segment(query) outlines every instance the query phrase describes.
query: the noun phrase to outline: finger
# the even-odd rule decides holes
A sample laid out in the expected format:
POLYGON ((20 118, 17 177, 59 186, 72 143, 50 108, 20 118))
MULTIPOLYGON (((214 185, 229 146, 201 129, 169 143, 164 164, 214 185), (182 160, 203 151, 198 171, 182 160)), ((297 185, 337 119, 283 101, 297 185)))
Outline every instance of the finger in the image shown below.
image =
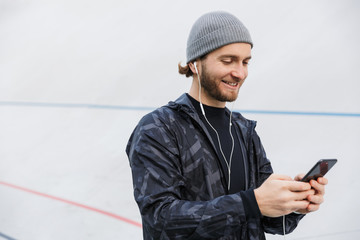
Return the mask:
POLYGON ((323 195, 325 194, 325 185, 321 184, 314 180, 311 180, 310 183, 311 187, 315 189, 318 193, 318 194, 323 195))
POLYGON ((309 200, 312 204, 316 204, 318 205, 322 203, 323 203, 324 199, 322 195, 308 195, 307 200, 309 200))
POLYGON ((276 180, 284 180, 291 181, 293 180, 290 176, 277 174, 272 174, 269 178, 276 180))
POLYGON ((309 212, 313 212, 318 210, 320 207, 320 205, 316 204, 309 204, 306 210, 309 212))
POLYGON ((328 179, 324 177, 319 177, 317 180, 318 183, 323 185, 327 185, 328 183, 328 179))
POLYGON ((296 181, 291 181, 293 182, 288 182, 288 187, 290 191, 305 191, 311 189, 311 185, 309 183, 296 181))
POLYGON ((302 214, 306 214, 310 212, 310 211, 307 210, 307 208, 305 209, 299 209, 295 211, 294 212, 302 214))
POLYGON ((305 191, 293 192, 293 199, 296 200, 302 200, 307 199, 311 196, 314 196, 315 192, 315 190, 313 189, 312 189, 305 191))
POLYGON ((305 200, 302 200, 298 201, 293 201, 291 207, 292 211, 299 211, 304 212, 302 211, 307 211, 307 210, 309 206, 309 202, 305 200))
POLYGON ((299 181, 302 179, 304 179, 302 178, 306 175, 303 173, 301 173, 295 176, 294 180, 299 181))

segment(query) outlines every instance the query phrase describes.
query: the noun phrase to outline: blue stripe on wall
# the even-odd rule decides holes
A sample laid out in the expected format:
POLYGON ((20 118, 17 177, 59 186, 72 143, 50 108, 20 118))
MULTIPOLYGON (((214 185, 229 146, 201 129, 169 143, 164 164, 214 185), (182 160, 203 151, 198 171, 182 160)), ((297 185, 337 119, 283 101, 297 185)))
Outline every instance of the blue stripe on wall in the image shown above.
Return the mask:
MULTIPOLYGON (((13 106, 17 106, 40 107, 48 107, 71 108, 81 108, 104 109, 122 110, 141 111, 151 111, 155 109, 155 107, 137 106, 131 106, 111 105, 89 104, 60 103, 52 103, 30 102, 20 102, 0 101, 0 105, 13 106)), ((315 116, 323 116, 344 117, 360 117, 360 113, 333 112, 322 112, 300 111, 289 111, 267 110, 252 110, 238 109, 234 110, 242 113, 257 114, 278 115, 292 115, 315 116)))
POLYGON ((360 113, 349 113, 329 112, 316 112, 296 111, 280 111, 262 110, 236 110, 242 113, 261 114, 283 115, 298 115, 317 116, 327 116, 346 117, 360 117, 360 113))
POLYGON ((15 240, 15 239, 4 234, 0 232, 0 239, 3 238, 7 240, 15 240))

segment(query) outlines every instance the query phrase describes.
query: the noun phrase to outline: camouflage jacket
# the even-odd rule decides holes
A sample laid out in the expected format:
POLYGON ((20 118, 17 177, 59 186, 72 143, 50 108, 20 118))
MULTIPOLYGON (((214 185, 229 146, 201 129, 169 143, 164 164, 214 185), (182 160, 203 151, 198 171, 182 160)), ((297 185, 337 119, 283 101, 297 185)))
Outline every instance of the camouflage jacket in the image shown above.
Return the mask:
MULTIPOLYGON (((207 130, 187 96, 183 94, 179 99, 148 114, 141 119, 131 136, 126 149, 129 158, 133 179, 134 195, 142 217, 144 239, 265 239, 264 232, 275 234, 283 234, 282 217, 278 218, 259 217, 253 218, 246 216, 243 202, 240 193, 228 194, 224 174, 221 169, 215 146, 207 130)), ((248 189, 254 189, 260 186, 269 176, 272 172, 272 168, 263 148, 255 129, 256 122, 245 119, 240 113, 234 113, 232 122, 242 139, 240 139, 241 147, 246 164, 246 184, 248 189)), ((286 232, 292 232, 303 215, 290 214, 286 216, 286 232)))

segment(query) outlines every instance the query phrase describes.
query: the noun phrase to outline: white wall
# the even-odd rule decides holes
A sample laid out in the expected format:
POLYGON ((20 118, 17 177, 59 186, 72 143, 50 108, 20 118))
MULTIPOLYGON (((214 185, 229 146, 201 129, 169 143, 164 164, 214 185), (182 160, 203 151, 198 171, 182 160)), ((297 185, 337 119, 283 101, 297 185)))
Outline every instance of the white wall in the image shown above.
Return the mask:
MULTIPOLYGON (((124 149, 129 135, 139 118, 148 111, 77 107, 71 104, 88 104, 155 108, 175 99, 189 88, 191 80, 179 75, 176 70, 179 61, 185 62, 186 39, 192 24, 201 14, 213 10, 226 10, 238 16, 250 30, 254 43, 249 76, 242 88, 234 109, 254 110, 346 113, 355 113, 354 117, 344 116, 269 114, 243 114, 249 118, 258 120, 258 130, 276 172, 292 175, 306 171, 318 158, 335 157, 340 160, 329 175, 330 183, 327 190, 326 201, 318 212, 306 217, 290 239, 308 239, 315 236, 319 239, 353 239, 360 236, 360 227, 355 223, 360 211, 355 197, 359 196, 359 184, 356 177, 359 167, 360 121, 360 30, 360 3, 354 0, 284 1, 199 1, 97 1, 40 1, 0 0, 0 147, 0 180, 105 208, 135 220, 141 221, 131 194, 131 178, 124 149), (27 103, 46 103, 47 107, 27 103), (55 107, 53 103, 70 104, 55 107)), ((0 193, 8 199, 7 204, 0 205, 0 211, 8 213, 7 217, 0 217, 0 232, 21 239, 40 239, 27 228, 28 222, 19 221, 22 215, 11 210, 11 204, 16 197, 0 184, 0 193)), ((141 230, 115 225, 105 231, 120 236, 135 236, 141 238, 141 230)), ((72 231, 88 239, 94 229, 91 224, 81 223, 84 228, 72 231)), ((61 223, 73 218, 60 212, 57 221, 61 223)), ((28 209, 22 201, 17 201, 18 207, 28 209)))

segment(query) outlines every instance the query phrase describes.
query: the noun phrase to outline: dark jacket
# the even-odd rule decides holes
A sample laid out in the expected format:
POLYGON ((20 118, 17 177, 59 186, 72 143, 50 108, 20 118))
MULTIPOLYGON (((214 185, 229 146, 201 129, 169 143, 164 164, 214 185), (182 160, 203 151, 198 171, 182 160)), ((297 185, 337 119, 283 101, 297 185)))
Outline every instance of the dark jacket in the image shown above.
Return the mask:
MULTIPOLYGON (((134 195, 142 216, 143 230, 144 239, 265 239, 264 232, 283 234, 282 217, 278 218, 258 217, 248 216, 244 207, 244 203, 240 193, 228 194, 224 174, 221 168, 215 146, 207 130, 185 93, 179 99, 148 114, 142 118, 131 136, 126 149, 130 162, 133 178, 134 195)), ((245 119, 241 114, 233 112, 232 122, 236 129, 246 165, 245 177, 247 189, 254 189, 260 186, 272 173, 272 168, 263 148, 255 129, 256 122, 245 119)), ((290 214, 286 216, 286 233, 292 232, 303 215, 290 214)))

